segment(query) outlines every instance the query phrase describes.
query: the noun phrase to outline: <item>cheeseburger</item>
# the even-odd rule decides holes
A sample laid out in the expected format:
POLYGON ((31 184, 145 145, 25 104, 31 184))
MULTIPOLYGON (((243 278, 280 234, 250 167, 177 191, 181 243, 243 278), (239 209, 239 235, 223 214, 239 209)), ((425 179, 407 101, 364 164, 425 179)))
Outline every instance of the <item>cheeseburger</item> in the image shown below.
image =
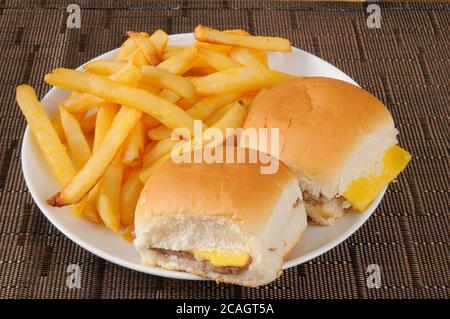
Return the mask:
MULTIPOLYGON (((254 102, 244 125, 244 129, 255 128, 279 128, 278 154, 272 154, 291 167, 298 177, 308 217, 311 222, 320 225, 332 225, 348 210, 364 211, 377 196, 405 167, 411 158, 409 153, 397 145, 397 131, 390 113, 383 103, 366 91, 354 85, 335 79, 320 77, 299 77, 274 86, 254 102)), ((266 151, 274 149, 272 144, 267 150, 258 148, 261 143, 249 143, 241 138, 241 145, 266 151)))

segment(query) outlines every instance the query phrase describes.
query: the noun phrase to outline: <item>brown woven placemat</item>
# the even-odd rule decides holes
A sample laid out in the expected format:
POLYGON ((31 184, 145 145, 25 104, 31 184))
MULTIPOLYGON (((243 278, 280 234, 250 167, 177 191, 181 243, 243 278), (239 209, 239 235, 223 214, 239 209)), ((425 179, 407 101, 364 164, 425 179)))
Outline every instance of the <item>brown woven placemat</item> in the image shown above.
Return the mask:
POLYGON ((380 3, 382 20, 381 29, 369 29, 366 25, 366 3, 319 3, 288 1, 78 1, 82 16, 81 29, 66 29, 67 5, 75 1, 4 1, 0 3, 1 88, 0 131, 0 298, 226 298, 237 297, 286 298, 448 298, 450 286, 449 253, 450 224, 449 163, 450 134, 449 115, 449 5, 444 3, 380 3), (138 273, 105 261, 74 244, 49 223, 36 206, 27 190, 21 171, 20 156, 21 143, 26 123, 14 101, 15 86, 21 83, 34 85, 41 98, 50 88, 43 83, 43 75, 58 66, 75 67, 96 56, 119 46, 127 30, 148 31, 161 27, 169 33, 191 32, 198 23, 225 29, 242 27, 255 34, 276 35, 290 38, 293 44, 334 64, 387 104, 393 115, 400 133, 400 143, 413 154, 412 162, 398 180, 390 186, 379 208, 363 227, 337 248, 305 264, 289 269, 276 282, 258 289, 250 289, 210 282, 174 280, 138 273), (81 268, 81 289, 69 289, 66 285, 68 264, 78 264, 81 268), (381 289, 368 288, 366 269, 369 264, 378 264, 381 268, 381 289))

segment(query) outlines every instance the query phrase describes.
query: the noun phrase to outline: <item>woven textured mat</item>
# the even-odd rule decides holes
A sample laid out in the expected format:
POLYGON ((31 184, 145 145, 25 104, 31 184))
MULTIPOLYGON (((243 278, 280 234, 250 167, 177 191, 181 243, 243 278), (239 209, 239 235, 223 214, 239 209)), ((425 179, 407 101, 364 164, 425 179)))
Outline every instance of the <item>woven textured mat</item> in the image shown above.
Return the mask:
POLYGON ((366 24, 366 3, 319 3, 288 1, 76 1, 81 7, 81 29, 66 29, 67 5, 75 1, 4 1, 0 3, 0 87, 0 131, 0 298, 229 298, 233 297, 296 298, 448 298, 450 294, 450 246, 449 153, 450 145, 449 82, 450 20, 448 3, 380 3, 382 20, 381 29, 369 29, 366 24), (96 56, 119 46, 127 30, 148 31, 161 27, 169 33, 191 32, 198 23, 225 29, 242 27, 256 34, 277 35, 289 38, 293 44, 334 64, 355 79, 360 85, 380 98, 391 110, 400 133, 400 143, 413 154, 412 162, 398 180, 390 186, 380 206, 364 226, 341 245, 318 258, 288 270, 276 282, 256 290, 208 282, 172 280, 135 272, 104 261, 74 244, 49 223, 33 202, 23 179, 20 161, 21 143, 26 123, 14 101, 15 86, 23 82, 34 86, 41 98, 50 88, 42 82, 44 74, 59 66, 75 67, 96 56), (82 272, 80 289, 69 289, 66 285, 68 264, 79 264, 82 272), (381 266, 381 289, 368 289, 366 270, 371 263, 381 266))

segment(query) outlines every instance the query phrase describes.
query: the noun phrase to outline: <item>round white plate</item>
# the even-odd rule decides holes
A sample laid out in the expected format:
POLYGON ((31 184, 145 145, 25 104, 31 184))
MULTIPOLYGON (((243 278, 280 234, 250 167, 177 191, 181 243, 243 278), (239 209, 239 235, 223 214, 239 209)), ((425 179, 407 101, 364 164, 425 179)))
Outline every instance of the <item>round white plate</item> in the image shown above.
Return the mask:
MULTIPOLYGON (((181 279, 201 279, 198 277, 187 273, 165 270, 147 266, 141 263, 139 256, 131 244, 103 226, 99 226, 74 216, 68 208, 56 208, 46 205, 46 199, 59 190, 58 183, 47 167, 27 127, 25 132, 22 147, 22 167, 26 183, 33 198, 42 212, 60 231, 77 244, 94 254, 111 262, 137 271, 165 277, 181 279)), ((284 265, 285 269, 305 262, 326 252, 339 244, 355 232, 370 216, 379 204, 384 194, 385 189, 376 199, 364 213, 347 213, 336 225, 329 227, 324 227, 309 225, 302 238, 289 255, 284 265)), ((299 49, 293 48, 292 53, 269 53, 269 65, 274 69, 301 76, 321 76, 335 78, 358 85, 352 79, 334 66, 315 56, 299 49)), ((58 88, 52 88, 44 98, 42 102, 48 114, 52 115, 56 113, 59 103, 68 96, 69 92, 58 88)), ((170 36, 170 45, 188 45, 194 42, 193 33, 170 36)), ((112 59, 117 52, 117 48, 94 59, 112 59)))

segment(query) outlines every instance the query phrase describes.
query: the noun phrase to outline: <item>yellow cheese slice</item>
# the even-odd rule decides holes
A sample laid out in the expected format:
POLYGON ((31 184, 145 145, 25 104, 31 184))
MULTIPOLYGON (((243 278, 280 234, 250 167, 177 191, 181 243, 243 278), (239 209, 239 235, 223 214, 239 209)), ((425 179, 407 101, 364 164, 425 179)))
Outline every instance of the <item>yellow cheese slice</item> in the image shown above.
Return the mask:
POLYGON ((411 159, 411 154, 397 145, 395 145, 388 149, 383 158, 383 166, 382 173, 377 176, 372 176, 358 179, 352 182, 343 194, 343 196, 347 201, 351 203, 354 208, 360 211, 364 211, 382 189, 384 187, 396 177, 406 166, 411 159))
POLYGON ((213 266, 218 267, 224 267, 229 266, 240 267, 245 266, 248 262, 250 257, 248 253, 242 252, 220 252, 214 251, 196 250, 192 250, 191 253, 198 259, 204 260, 208 260, 213 266))

